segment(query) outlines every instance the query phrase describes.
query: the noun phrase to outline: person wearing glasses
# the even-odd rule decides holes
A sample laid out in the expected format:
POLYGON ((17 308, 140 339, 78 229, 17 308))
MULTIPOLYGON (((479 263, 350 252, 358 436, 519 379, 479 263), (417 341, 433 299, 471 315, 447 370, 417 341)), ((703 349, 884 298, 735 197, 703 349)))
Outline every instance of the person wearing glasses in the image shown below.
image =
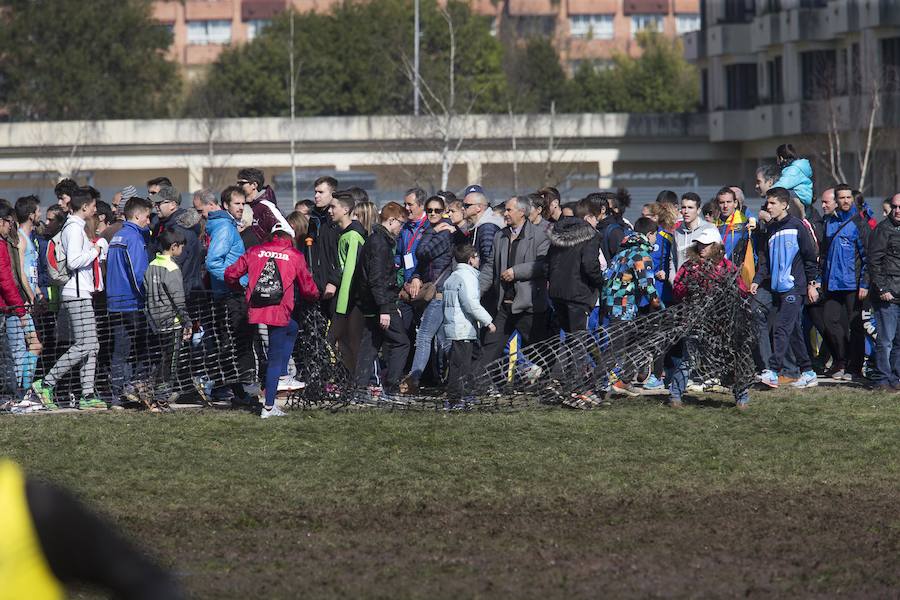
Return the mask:
POLYGON ((877 225, 870 238, 868 251, 870 284, 878 329, 876 339, 876 387, 883 389, 900 390, 900 319, 900 193, 890 198, 889 215, 877 225))
POLYGON ((182 253, 173 259, 179 268, 183 279, 183 290, 189 298, 194 291, 202 289, 202 271, 201 267, 203 258, 199 240, 194 227, 200 222, 200 214, 195 210, 188 210, 181 207, 182 197, 178 190, 172 186, 162 186, 153 199, 158 219, 156 226, 152 231, 151 238, 154 242, 154 251, 159 252, 163 250, 156 241, 164 230, 172 230, 181 232, 185 240, 182 253))
POLYGON ((397 388, 409 351, 410 341, 402 320, 399 295, 402 278, 394 259, 398 236, 409 218, 408 210, 395 202, 389 202, 382 208, 379 219, 361 250, 353 283, 354 295, 365 320, 356 368, 356 383, 359 390, 365 390, 371 380, 375 363, 379 352, 384 349, 387 368, 380 378, 384 391, 391 392, 397 388))
MULTIPOLYGON (((478 252, 480 268, 480 288, 483 296, 491 288, 491 281, 489 276, 485 274, 492 261, 494 240, 497 234, 505 225, 504 219, 495 215, 482 186, 476 184, 466 187, 463 196, 463 206, 466 218, 470 224, 471 242, 478 252)), ((482 303, 490 312, 495 304, 492 299, 482 298, 482 303)))
POLYGON ((410 301, 424 303, 424 308, 415 339, 415 352, 410 372, 401 384, 400 389, 401 393, 417 393, 420 380, 430 358, 433 340, 437 334, 440 342, 443 337, 440 331, 443 323, 443 289, 444 283, 451 273, 453 260, 452 227, 444 220, 445 202, 441 196, 436 195, 427 199, 424 204, 428 225, 416 250, 416 266, 408 288, 410 301))

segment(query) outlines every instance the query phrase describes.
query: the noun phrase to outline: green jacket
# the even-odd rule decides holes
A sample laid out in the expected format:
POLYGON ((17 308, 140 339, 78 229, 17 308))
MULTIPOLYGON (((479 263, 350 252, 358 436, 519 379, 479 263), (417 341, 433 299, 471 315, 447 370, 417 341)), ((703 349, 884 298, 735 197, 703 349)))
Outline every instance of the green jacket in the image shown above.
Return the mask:
POLYGON ((338 241, 338 263, 341 270, 341 277, 338 289, 335 309, 337 314, 347 315, 353 307, 351 303, 351 288, 359 252, 366 239, 366 231, 359 222, 355 220, 341 232, 338 241))
POLYGON ((185 327, 191 322, 186 309, 182 275, 178 266, 170 256, 162 254, 157 254, 156 258, 150 263, 144 275, 144 283, 146 295, 146 310, 152 329, 157 332, 171 331, 185 327))

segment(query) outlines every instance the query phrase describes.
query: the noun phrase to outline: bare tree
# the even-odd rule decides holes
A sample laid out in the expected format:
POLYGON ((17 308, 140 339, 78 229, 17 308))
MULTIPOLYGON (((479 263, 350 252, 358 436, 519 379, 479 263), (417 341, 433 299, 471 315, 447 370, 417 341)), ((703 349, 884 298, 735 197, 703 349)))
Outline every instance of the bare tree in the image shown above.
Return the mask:
POLYGON ((417 134, 427 140, 433 140, 435 150, 440 157, 441 177, 440 189, 447 189, 450 172, 457 162, 460 150, 465 141, 464 128, 464 120, 471 112, 477 99, 476 95, 464 102, 457 96, 456 65, 456 35, 452 16, 444 6, 439 6, 438 11, 447 23, 449 46, 449 56, 446 82, 428 79, 416 72, 415 64, 406 54, 402 55, 403 66, 409 80, 414 84, 418 81, 421 91, 421 105, 426 123, 425 135, 417 134), (442 83, 446 83, 446 96, 441 91, 442 83))
POLYGON ((878 124, 884 102, 885 91, 893 88, 896 78, 891 72, 873 73, 868 69, 862 68, 850 73, 849 66, 841 78, 832 64, 818 67, 811 79, 817 100, 810 110, 814 115, 813 120, 819 122, 818 129, 824 129, 824 147, 818 144, 814 153, 829 174, 833 183, 847 183, 864 192, 871 186, 873 157, 882 141, 883 136, 878 124), (849 166, 845 158, 849 155, 851 161, 849 166))

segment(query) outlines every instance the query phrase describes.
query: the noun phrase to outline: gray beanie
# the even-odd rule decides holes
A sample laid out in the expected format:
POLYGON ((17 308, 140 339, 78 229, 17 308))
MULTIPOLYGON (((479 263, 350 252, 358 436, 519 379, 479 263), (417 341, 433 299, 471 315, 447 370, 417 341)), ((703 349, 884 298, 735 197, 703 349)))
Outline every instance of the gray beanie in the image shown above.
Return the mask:
POLYGON ((123 201, 126 201, 133 197, 137 196, 137 190, 134 186, 130 185, 125 187, 121 191, 121 197, 123 201))
POLYGON ((161 186, 159 192, 155 195, 153 199, 156 204, 167 201, 174 201, 180 207, 182 200, 181 195, 176 188, 169 186, 161 186))

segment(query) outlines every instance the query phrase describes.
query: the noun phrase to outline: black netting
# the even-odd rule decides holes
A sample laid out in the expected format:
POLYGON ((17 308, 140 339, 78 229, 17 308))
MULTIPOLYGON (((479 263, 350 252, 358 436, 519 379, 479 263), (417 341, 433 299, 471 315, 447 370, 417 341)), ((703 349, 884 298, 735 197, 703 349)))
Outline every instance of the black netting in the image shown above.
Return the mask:
MULTIPOLYGON (((293 313, 300 326, 293 357, 298 379, 307 385, 287 398, 288 406, 305 409, 386 408, 400 410, 506 410, 542 404, 592 405, 613 382, 645 376, 653 360, 683 343, 694 379, 726 386, 736 393, 746 390, 755 378, 751 352, 755 333, 749 300, 741 294, 735 281, 727 280, 691 292, 692 300, 627 322, 618 322, 590 331, 555 337, 522 349, 513 348, 509 355, 465 374, 462 396, 449 397, 439 389, 432 395, 405 396, 353 389, 352 379, 326 335, 328 324, 317 307, 304 306, 293 313)), ((199 399, 209 396, 204 393, 240 382, 253 383, 264 370, 265 345, 257 327, 247 323, 246 306, 239 296, 219 300, 204 292, 190 296, 187 305, 190 321, 186 327, 161 332, 143 312, 121 313, 107 311, 103 298, 63 302, 51 309, 33 310, 24 321, 17 316, 5 315, 0 343, 0 361, 4 366, 0 382, 5 395, 12 395, 14 386, 21 391, 33 379, 53 380, 57 402, 64 405, 80 396, 84 387, 91 387, 102 399, 110 401, 118 397, 199 399), (32 328, 43 347, 36 359, 30 332, 32 328)))

